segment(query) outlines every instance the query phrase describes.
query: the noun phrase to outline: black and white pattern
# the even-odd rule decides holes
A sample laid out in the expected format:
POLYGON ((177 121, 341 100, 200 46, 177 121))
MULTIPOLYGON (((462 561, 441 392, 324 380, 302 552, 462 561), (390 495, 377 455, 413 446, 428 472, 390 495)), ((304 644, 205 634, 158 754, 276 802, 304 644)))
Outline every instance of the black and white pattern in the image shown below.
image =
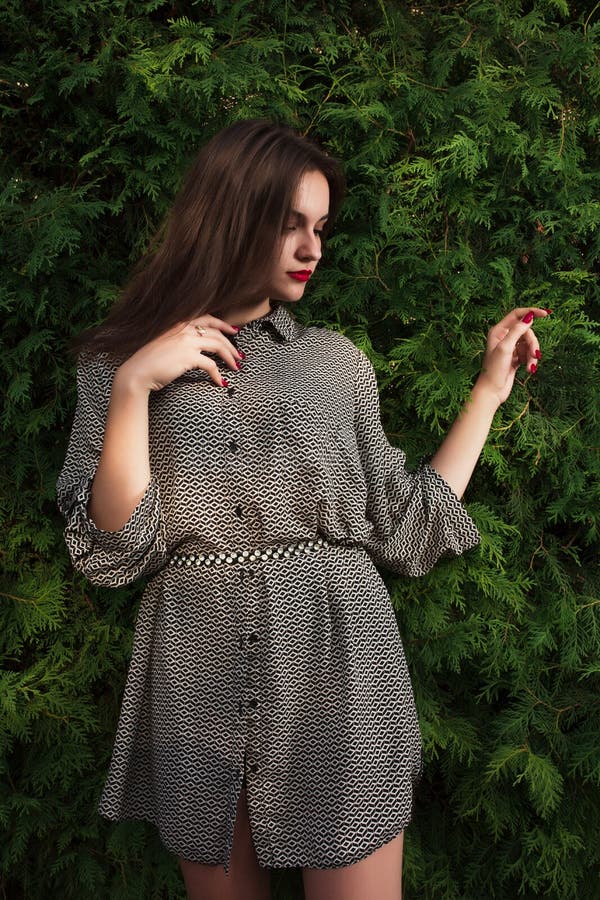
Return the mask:
POLYGON ((428 465, 408 474, 403 451, 389 444, 381 425, 376 375, 367 356, 340 333, 298 323, 283 302, 274 302, 270 313, 245 325, 232 341, 247 354, 241 371, 233 373, 216 357, 230 388, 218 388, 203 370, 191 371, 150 397, 151 484, 126 525, 116 534, 99 530, 86 514, 90 486, 99 459, 114 367, 101 355, 79 366, 78 403, 67 457, 57 485, 60 509, 67 519, 65 538, 75 567, 94 583, 116 587, 151 574, 140 608, 112 762, 99 810, 108 819, 142 818, 156 823, 165 846, 187 859, 229 866, 237 799, 245 776, 250 820, 258 861, 264 866, 339 867, 358 861, 397 835, 410 821, 413 790, 421 765, 420 739, 410 680, 389 595, 375 564, 409 575, 425 574, 443 553, 462 553, 480 540, 474 524, 446 482, 428 465), (241 555, 240 551, 295 545, 323 539, 311 552, 241 555), (237 552, 217 565, 186 564, 190 556, 237 552))

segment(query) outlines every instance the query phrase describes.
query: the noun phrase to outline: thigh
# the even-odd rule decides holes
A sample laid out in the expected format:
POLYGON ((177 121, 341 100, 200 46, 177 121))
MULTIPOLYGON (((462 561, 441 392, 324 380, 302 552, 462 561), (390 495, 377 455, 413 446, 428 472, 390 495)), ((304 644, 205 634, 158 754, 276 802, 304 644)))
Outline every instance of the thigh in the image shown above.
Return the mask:
POLYGON ((189 900, 270 900, 270 869, 259 866, 253 845, 248 814, 245 787, 242 787, 237 807, 230 870, 227 876, 222 865, 204 865, 180 858, 179 860, 189 900))
POLYGON ((302 873, 306 900, 401 900, 402 887, 401 882, 402 870, 403 832, 365 858, 351 865, 333 869, 325 869, 303 868, 302 873))

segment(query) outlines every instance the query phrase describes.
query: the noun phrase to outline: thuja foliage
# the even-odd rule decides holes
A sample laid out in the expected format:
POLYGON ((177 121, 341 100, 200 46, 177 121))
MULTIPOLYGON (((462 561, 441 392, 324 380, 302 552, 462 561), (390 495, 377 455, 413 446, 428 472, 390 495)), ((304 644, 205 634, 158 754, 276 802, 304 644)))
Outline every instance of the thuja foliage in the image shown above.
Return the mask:
MULTIPOLYGON (((207 2, 6 0, 3 10, 1 214, 3 222, 2 303, 2 550, 0 859, 2 896, 13 898, 181 898, 185 893, 175 864, 147 825, 128 823, 110 827, 96 816, 95 805, 107 770, 141 586, 117 591, 95 589, 70 570, 53 495, 75 403, 74 366, 66 351, 69 337, 102 318, 167 207, 194 152, 213 132, 236 118, 263 115, 294 124, 345 162, 350 192, 318 277, 295 312, 301 320, 342 330, 371 356, 379 376, 385 430, 414 463, 433 451, 466 396, 479 367, 487 328, 513 306, 539 305, 554 310, 537 328, 544 357, 535 377, 521 371, 512 397, 498 413, 466 501, 483 534, 481 549, 439 565, 422 580, 386 576, 409 658, 424 739, 426 770, 406 842, 406 895, 437 900, 600 898, 600 734, 599 421, 598 331, 600 7, 561 0, 479 0, 433 3, 248 0, 207 2)), ((274 896, 301 897, 299 872, 276 874, 274 896)))

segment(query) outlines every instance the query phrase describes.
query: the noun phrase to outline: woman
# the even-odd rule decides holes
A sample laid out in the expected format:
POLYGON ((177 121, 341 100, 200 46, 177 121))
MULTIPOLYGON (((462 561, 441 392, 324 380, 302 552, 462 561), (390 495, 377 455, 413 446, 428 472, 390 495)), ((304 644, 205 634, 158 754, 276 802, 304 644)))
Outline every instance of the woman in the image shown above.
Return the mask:
POLYGON ((99 808, 108 819, 140 818, 155 822, 165 845, 179 857, 189 898, 267 898, 270 867, 301 867, 307 900, 400 897, 403 830, 410 820, 413 790, 420 773, 420 739, 411 688, 390 599, 374 563, 411 576, 424 573, 445 553, 459 554, 478 543, 478 531, 460 503, 496 410, 509 394, 519 364, 534 372, 540 353, 530 322, 548 311, 515 309, 489 332, 484 366, 467 404, 429 465, 408 474, 403 451, 390 445, 382 429, 375 375, 368 358, 340 333, 299 324, 289 309, 300 300, 321 256, 322 234, 333 221, 344 187, 338 163, 293 131, 261 120, 239 122, 216 135, 198 155, 161 233, 139 265, 106 323, 79 340, 78 404, 67 456, 58 484, 59 505, 67 520, 65 535, 74 565, 96 584, 118 586, 150 574, 140 610, 111 767, 99 808))

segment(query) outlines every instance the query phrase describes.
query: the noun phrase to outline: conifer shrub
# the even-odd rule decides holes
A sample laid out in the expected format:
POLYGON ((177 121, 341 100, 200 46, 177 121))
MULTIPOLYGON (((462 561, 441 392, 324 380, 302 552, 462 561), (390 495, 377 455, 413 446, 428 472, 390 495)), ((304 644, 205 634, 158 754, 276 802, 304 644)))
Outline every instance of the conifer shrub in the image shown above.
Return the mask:
MULTIPOLYGON (((134 262, 159 224, 195 151, 212 133, 236 118, 265 115, 295 125, 345 162, 350 192, 315 283, 295 311, 300 320, 342 330, 373 359, 380 382, 383 420, 391 442, 404 446, 413 464, 433 452, 466 396, 480 365, 487 328, 513 306, 541 305, 554 313, 536 326, 544 356, 535 376, 521 371, 513 394, 498 415, 465 500, 482 533, 482 547, 413 581, 385 573, 409 660, 424 739, 425 773, 406 840, 405 896, 439 900, 600 898, 600 774, 599 403, 599 176, 600 8, 564 0, 379 3, 286 0, 78 2, 7 0, 3 7, 2 128, 2 458, 0 485, 2 528, 0 887, 8 898, 183 898, 177 865, 144 823, 108 824, 94 810, 108 766, 142 584, 116 591, 96 589, 71 571, 53 494, 75 405, 74 362, 66 352, 70 337, 104 316, 134 262)), ((300 874, 273 873, 276 898, 302 897, 300 874)))

